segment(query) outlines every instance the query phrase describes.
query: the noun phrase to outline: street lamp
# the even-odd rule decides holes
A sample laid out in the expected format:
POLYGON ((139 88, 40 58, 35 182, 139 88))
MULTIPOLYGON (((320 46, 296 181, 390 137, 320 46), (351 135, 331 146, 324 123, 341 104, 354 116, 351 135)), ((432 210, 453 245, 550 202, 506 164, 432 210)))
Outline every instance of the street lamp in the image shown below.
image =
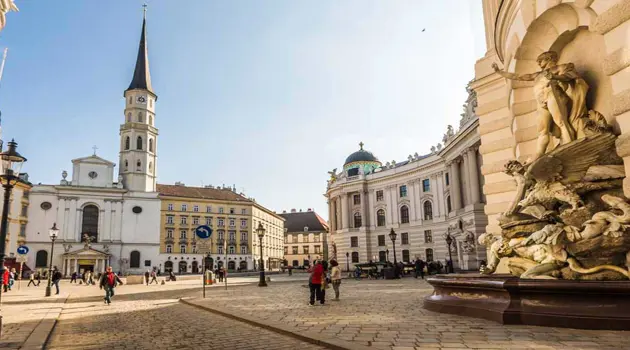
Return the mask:
POLYGON ((262 246, 263 238, 265 234, 265 229, 262 225, 260 222, 256 231, 260 241, 260 280, 258 286, 261 287, 266 287, 267 285, 265 279, 264 265, 263 254, 263 248, 262 246))
POLYGON ((393 244, 394 264, 395 278, 399 278, 399 270, 397 263, 396 254, 395 243, 397 235, 393 228, 392 228, 389 234, 389 236, 393 244))
POLYGON ((349 272, 349 252, 346 252, 346 254, 347 266, 346 272, 349 272))
MULTIPOLYGON (((4 190, 4 198, 2 214, 0 225, 0 306, 1 304, 1 298, 5 266, 4 265, 6 253, 6 241, 8 225, 9 203, 13 187, 18 181, 21 168, 26 159, 16 151, 17 143, 13 140, 7 144, 9 145, 7 151, 0 153, 0 158, 2 169, 0 176, 4 190)), ((0 312, 0 337, 2 334, 2 317, 0 312)))
POLYGON ((386 252, 386 261, 389 265, 389 250, 387 247, 386 252))
POLYGON ((52 263, 54 251, 54 243, 59 234, 59 230, 56 226, 56 223, 54 223, 52 228, 50 228, 49 233, 52 242, 51 245, 51 249, 50 260, 48 277, 47 286, 45 292, 45 296, 47 297, 51 296, 51 289, 52 267, 52 263))
POLYGON ((451 248, 451 244, 453 243, 453 239, 450 234, 451 233, 447 233, 446 238, 446 242, 448 247, 449 257, 449 265, 451 266, 447 266, 447 273, 452 273, 453 271, 452 255, 451 248))

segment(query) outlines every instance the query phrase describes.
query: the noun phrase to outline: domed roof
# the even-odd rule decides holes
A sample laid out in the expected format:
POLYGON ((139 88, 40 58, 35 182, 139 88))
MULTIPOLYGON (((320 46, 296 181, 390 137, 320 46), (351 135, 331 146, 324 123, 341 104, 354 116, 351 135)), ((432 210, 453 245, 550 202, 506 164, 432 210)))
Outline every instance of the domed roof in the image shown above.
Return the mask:
POLYGON ((363 145, 362 141, 359 145, 360 145, 360 150, 357 151, 348 156, 344 164, 345 165, 355 162, 375 162, 380 164, 380 161, 370 152, 363 149, 363 145))

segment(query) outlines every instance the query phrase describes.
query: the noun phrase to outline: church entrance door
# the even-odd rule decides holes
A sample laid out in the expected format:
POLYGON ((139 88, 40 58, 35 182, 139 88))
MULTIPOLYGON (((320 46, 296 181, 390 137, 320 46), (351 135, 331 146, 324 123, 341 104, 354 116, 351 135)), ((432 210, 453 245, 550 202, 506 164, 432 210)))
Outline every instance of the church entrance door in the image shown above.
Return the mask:
POLYGON ((187 262, 185 261, 180 261, 178 265, 179 269, 179 273, 182 274, 187 272, 187 262))

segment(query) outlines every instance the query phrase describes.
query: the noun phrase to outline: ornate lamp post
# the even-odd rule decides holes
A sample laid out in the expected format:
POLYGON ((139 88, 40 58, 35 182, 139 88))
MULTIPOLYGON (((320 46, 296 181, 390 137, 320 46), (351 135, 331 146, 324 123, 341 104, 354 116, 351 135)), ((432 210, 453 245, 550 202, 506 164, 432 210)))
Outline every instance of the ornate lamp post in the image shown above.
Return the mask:
POLYGON ((452 242, 453 244, 453 239, 450 234, 451 233, 447 233, 446 238, 445 237, 448 248, 449 256, 449 266, 447 266, 447 273, 451 273, 453 272, 452 267, 453 269, 451 246, 452 242))
POLYGON ((386 252, 386 262, 389 263, 389 250, 387 247, 386 252))
POLYGON ((258 286, 261 287, 266 287, 267 285, 265 279, 264 263, 263 256, 263 248, 262 246, 263 238, 265 234, 265 230, 261 223, 260 222, 256 231, 260 241, 260 280, 258 286))
POLYGON ((48 276, 47 285, 45 292, 45 296, 47 297, 51 296, 51 289, 52 267, 52 263, 54 251, 54 243, 57 237, 58 237, 59 231, 57 227, 55 222, 52 227, 49 231, 49 235, 51 239, 52 243, 51 244, 51 250, 49 268, 48 276))
POLYGON ((346 272, 349 272, 349 252, 346 252, 346 254, 347 266, 346 272))
MULTIPOLYGON (((2 172, 0 176, 4 190, 4 198, 1 221, 0 224, 0 302, 1 300, 4 272, 5 268, 4 265, 6 253, 6 243, 8 224, 9 203, 12 190, 19 179, 19 176, 22 165, 27 159, 23 157, 16 151, 17 143, 12 140, 8 145, 7 151, 0 153, 0 160, 2 163, 2 172)), ((0 335, 1 337, 2 317, 0 313, 0 335)))
POLYGON ((397 235, 393 228, 392 228, 389 234, 389 236, 393 244, 394 264, 395 277, 393 278, 399 278, 400 276, 397 263, 396 254, 395 243, 397 235))

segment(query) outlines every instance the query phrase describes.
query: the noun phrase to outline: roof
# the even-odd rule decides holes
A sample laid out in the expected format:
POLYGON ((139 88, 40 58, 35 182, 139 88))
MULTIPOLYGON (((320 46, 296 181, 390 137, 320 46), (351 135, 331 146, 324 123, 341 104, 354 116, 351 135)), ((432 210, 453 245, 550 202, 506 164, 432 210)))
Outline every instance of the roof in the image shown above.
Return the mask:
POLYGON ((157 192, 159 192, 160 196, 177 197, 195 198, 212 200, 235 201, 247 203, 253 203, 252 201, 228 189, 209 188, 203 187, 192 187, 181 185, 171 185, 157 184, 157 192))
POLYGON ((308 211, 306 212, 287 213, 277 214, 286 219, 284 225, 288 232, 304 232, 304 227, 307 226, 309 231, 328 231, 328 225, 325 220, 318 215, 313 211, 308 211))
POLYGON ((151 80, 149 68, 148 49, 146 38, 146 15, 143 19, 141 35, 138 52, 134 73, 132 80, 127 90, 140 89, 146 90, 154 94, 151 84, 151 80))
POLYGON ((87 163, 104 164, 110 166, 115 166, 115 163, 112 162, 98 156, 94 154, 90 156, 73 159, 72 162, 73 164, 81 162, 83 163, 87 163))
POLYGON ((363 145, 362 141, 359 145, 360 145, 360 150, 357 151, 348 156, 344 164, 345 165, 355 162, 376 162, 380 164, 380 161, 370 152, 363 149, 363 145))

